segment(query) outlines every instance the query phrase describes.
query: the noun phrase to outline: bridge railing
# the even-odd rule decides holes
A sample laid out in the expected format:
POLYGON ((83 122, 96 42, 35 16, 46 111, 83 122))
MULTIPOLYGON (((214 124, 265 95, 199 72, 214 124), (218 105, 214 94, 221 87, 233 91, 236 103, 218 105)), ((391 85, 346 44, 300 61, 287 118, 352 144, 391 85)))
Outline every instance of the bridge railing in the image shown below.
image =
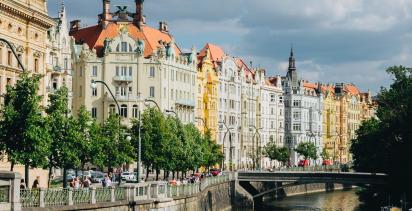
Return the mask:
POLYGON ((204 178, 200 183, 192 183, 176 186, 172 185, 167 182, 162 181, 146 183, 126 184, 122 186, 100 187, 81 188, 77 189, 69 188, 32 189, 20 190, 20 200, 22 207, 30 208, 31 207, 38 207, 43 208, 47 207, 64 206, 87 204, 93 204, 123 201, 135 201, 151 199, 180 197, 185 197, 197 194, 208 187, 237 179, 235 173, 226 173, 222 176, 204 178))
POLYGON ((314 166, 296 167, 278 168, 273 171, 314 171, 323 172, 321 171, 328 172, 336 172, 341 171, 341 167, 338 165, 329 165, 325 166, 314 166))

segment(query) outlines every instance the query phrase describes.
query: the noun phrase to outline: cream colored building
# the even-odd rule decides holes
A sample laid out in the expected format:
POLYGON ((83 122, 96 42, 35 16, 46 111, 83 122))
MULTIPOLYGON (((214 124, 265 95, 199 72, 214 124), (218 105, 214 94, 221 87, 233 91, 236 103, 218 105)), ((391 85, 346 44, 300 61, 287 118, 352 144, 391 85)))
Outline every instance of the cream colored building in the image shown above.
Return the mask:
MULTIPOLYGON (((125 10, 120 10, 114 13, 110 13, 110 1, 104 1, 103 8, 103 13, 99 15, 99 25, 83 28, 79 27, 79 21, 71 21, 70 35, 74 37, 72 44, 73 58, 73 107, 76 112, 83 104, 100 123, 105 120, 111 112, 117 112, 117 107, 108 89, 101 84, 97 84, 96 88, 91 87, 92 80, 104 81, 113 93, 120 106, 120 114, 123 118, 123 124, 130 124, 130 119, 137 118, 139 111, 145 108, 144 99, 149 99, 155 101, 163 112, 167 109, 175 111, 180 119, 185 123, 194 122, 195 116, 196 60, 196 49, 184 54, 175 42, 173 37, 169 32, 168 25, 164 22, 160 22, 157 29, 146 25, 142 10, 144 1, 136 0, 136 13, 131 13, 125 10)), ((155 106, 153 102, 146 106, 155 106)))
POLYGON ((46 93, 47 95, 55 91, 65 85, 69 90, 69 108, 71 108, 72 86, 72 72, 71 65, 72 61, 71 56, 71 37, 69 36, 68 25, 65 6, 62 4, 60 11, 58 13, 58 17, 54 18, 55 22, 55 26, 49 29, 47 36, 46 61, 46 78, 45 76, 46 93))
MULTIPOLYGON (((47 13, 47 7, 46 0, 0 0, 0 37, 5 39, 12 43, 26 70, 31 73, 36 74, 46 75, 47 31, 53 26, 55 22, 47 13)), ((17 60, 12 53, 10 48, 4 43, 0 41, 0 96, 5 93, 7 84, 14 85, 18 79, 19 75, 22 71, 18 66, 17 60)), ((29 184, 32 184, 34 176, 40 176, 45 179, 40 179, 41 186, 45 187, 47 180, 47 171, 39 170, 32 170, 29 184)), ((40 83, 39 95, 46 95, 46 84, 44 78, 40 83)), ((10 164, 6 162, 1 162, 0 169, 5 170, 9 170, 10 164)), ((23 174, 24 166, 15 166, 14 170, 23 174)), ((0 97, 1 105, 3 99, 0 97)))

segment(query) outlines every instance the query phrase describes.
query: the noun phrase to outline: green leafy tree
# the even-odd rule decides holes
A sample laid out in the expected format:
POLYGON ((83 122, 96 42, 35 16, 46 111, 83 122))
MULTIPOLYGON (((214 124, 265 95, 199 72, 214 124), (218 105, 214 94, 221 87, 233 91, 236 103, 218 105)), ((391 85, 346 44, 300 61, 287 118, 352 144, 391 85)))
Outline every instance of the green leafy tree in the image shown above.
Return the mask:
POLYGON ((410 149, 412 149, 412 126, 411 122, 412 116, 412 70, 402 66, 395 66, 387 69, 387 71, 393 78, 393 82, 389 88, 382 88, 377 97, 377 105, 376 118, 363 122, 357 131, 357 138, 352 141, 350 150, 353 155, 354 167, 355 171, 368 172, 379 172, 388 174, 387 186, 378 186, 374 185, 366 186, 359 192, 361 201, 363 201, 370 206, 375 206, 377 209, 390 199, 392 203, 396 203, 400 201, 412 201, 412 171, 409 171, 412 167, 410 160, 410 149))
POLYGON ((208 169, 213 166, 217 164, 222 162, 224 158, 223 154, 221 150, 221 146, 215 143, 215 141, 211 139, 211 134, 210 130, 207 130, 204 135, 203 137, 204 141, 204 145, 208 148, 205 151, 205 165, 207 168, 208 169))
POLYGON ((29 169, 31 167, 41 167, 47 165, 50 153, 49 148, 50 142, 51 140, 48 131, 46 119, 42 114, 40 107, 42 96, 38 95, 40 76, 36 75, 29 76, 28 73, 22 73, 19 80, 16 82, 15 87, 7 86, 7 92, 5 96, 5 102, 2 110, 1 127, 1 141, 5 147, 8 159, 12 164, 11 170, 13 170, 13 166, 17 163, 25 165, 25 172, 26 184, 28 187, 29 169))
MULTIPOLYGON (((68 100, 68 91, 67 87, 62 87, 54 93, 49 95, 49 100, 50 104, 46 110, 48 127, 51 140, 49 151, 50 151, 47 168, 49 168, 48 185, 50 185, 50 180, 53 167, 54 168, 61 168, 65 169, 78 167, 80 164, 79 155, 81 143, 79 140, 80 135, 77 123, 73 117, 69 116, 68 100)), ((64 178, 66 172, 64 169, 64 178)))
POLYGON ((135 158, 134 149, 130 141, 127 140, 124 128, 121 128, 121 125, 119 123, 119 116, 115 115, 110 115, 109 117, 100 128, 96 142, 94 142, 96 147, 101 153, 98 153, 94 162, 101 167, 106 166, 110 170, 115 167, 130 163, 135 158))
POLYGON ((326 148, 323 148, 321 155, 322 159, 324 160, 328 160, 330 157, 329 153, 327 152, 326 148))
POLYGON ((290 152, 288 148, 286 147, 279 147, 272 141, 266 145, 264 149, 265 155, 271 159, 271 160, 275 160, 282 163, 283 166, 287 161, 288 161, 290 156, 290 152))
POLYGON ((293 150, 295 151, 300 155, 304 157, 305 162, 309 159, 317 159, 317 153, 316 146, 311 142, 302 142, 298 144, 298 146, 293 150))

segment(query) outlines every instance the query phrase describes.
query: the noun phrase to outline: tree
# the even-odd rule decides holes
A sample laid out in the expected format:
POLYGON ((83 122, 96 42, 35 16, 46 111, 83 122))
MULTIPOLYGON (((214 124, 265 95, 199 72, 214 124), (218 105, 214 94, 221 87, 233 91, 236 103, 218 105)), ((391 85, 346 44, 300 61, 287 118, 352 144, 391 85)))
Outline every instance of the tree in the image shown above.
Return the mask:
POLYGON ((268 157, 272 160, 275 160, 282 163, 283 166, 287 161, 288 161, 290 156, 290 152, 288 148, 286 147, 278 147, 273 141, 271 142, 270 142, 265 146, 264 151, 267 157, 268 157))
POLYGON ((15 163, 25 164, 25 172, 26 184, 28 187, 29 169, 31 167, 41 167, 47 165, 50 153, 49 148, 50 142, 51 140, 48 131, 46 119, 42 114, 40 107, 42 96, 38 95, 40 76, 36 75, 29 76, 28 73, 22 73, 19 80, 16 82, 15 87, 7 86, 7 92, 5 96, 5 101, 2 113, 2 118, 0 123, 1 127, 1 141, 5 146, 8 159, 12 164, 10 169, 12 170, 15 163))
POLYGON ((410 161, 410 150, 412 147, 412 125, 410 121, 412 117, 412 70, 402 66, 395 66, 387 69, 388 74, 393 75, 393 82, 389 88, 382 88, 376 99, 377 106, 376 118, 363 122, 357 131, 357 138, 353 140, 350 150, 353 155, 354 163, 354 170, 364 172, 377 172, 389 174, 386 186, 378 186, 372 185, 364 187, 359 193, 360 199, 370 206, 381 207, 390 198, 393 204, 401 200, 412 201, 412 172, 407 170, 412 168, 412 164, 410 161))
MULTIPOLYGON (((48 181, 48 185, 50 185, 50 180, 53 167, 54 168, 64 168, 64 179, 66 176, 66 169, 71 168, 75 168, 80 165, 79 154, 81 148, 78 147, 83 144, 79 140, 80 134, 75 119, 69 115, 68 100, 68 91, 67 87, 63 87, 48 96, 50 104, 46 110, 48 127, 51 140, 49 151, 50 151, 47 168, 49 169, 48 181)), ((62 186, 66 187, 65 182, 62 186)))
POLYGON ((110 115, 109 117, 103 124, 99 129, 98 137, 95 143, 96 148, 102 153, 97 153, 95 161, 96 165, 101 167, 106 166, 110 171, 113 167, 117 167, 129 163, 135 158, 134 149, 130 141, 127 140, 124 128, 119 125, 119 115, 110 115))
POLYGON ((204 133, 203 139, 204 143, 203 146, 206 147, 205 152, 205 159, 204 163, 208 170, 211 166, 213 166, 221 162, 224 158, 223 154, 221 150, 221 146, 215 143, 213 139, 212 141, 210 130, 206 130, 205 135, 204 133))
POLYGON ((322 159, 324 160, 328 160, 330 157, 329 153, 327 152, 326 148, 323 148, 321 155, 322 159))
POLYGON ((304 157, 305 162, 305 164, 307 159, 317 159, 317 153, 316 146, 311 142, 302 142, 298 144, 298 145, 294 150, 300 155, 304 157))

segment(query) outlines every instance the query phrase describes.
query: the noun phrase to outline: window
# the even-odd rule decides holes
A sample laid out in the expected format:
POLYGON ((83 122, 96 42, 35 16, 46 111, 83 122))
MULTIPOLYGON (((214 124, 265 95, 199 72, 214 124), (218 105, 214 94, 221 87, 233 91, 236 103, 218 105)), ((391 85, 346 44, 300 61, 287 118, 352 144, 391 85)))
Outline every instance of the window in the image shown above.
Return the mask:
POLYGON ((97 76, 97 66, 93 66, 92 69, 92 76, 95 77, 97 76))
POLYGON ((300 107, 301 105, 301 101, 299 100, 293 100, 293 106, 296 107, 300 107))
POLYGON ((131 94, 133 89, 131 85, 129 88, 129 93, 131 94))
POLYGON ((68 59, 66 58, 64 58, 64 69, 67 70, 68 68, 68 59))
POLYGON ((151 86, 149 90, 149 96, 151 97, 155 97, 155 87, 151 86))
POLYGON ((132 76, 132 67, 129 67, 129 76, 132 76))
POLYGON ((133 105, 132 113, 133 117, 134 118, 138 118, 139 112, 138 106, 137 105, 133 105))
POLYGON ((116 76, 119 76, 120 74, 119 66, 116 66, 116 76))
POLYGON ((98 108, 94 107, 93 106, 92 110, 91 114, 92 112, 92 118, 97 118, 97 109, 98 108))
POLYGON ((300 119, 301 115, 300 111, 294 111, 293 114, 293 119, 300 119))
POLYGON ((39 61, 40 60, 36 59, 34 61, 34 71, 37 72, 38 72, 39 68, 39 61))
POLYGON ((283 103, 283 97, 281 96, 279 96, 279 103, 283 103))
POLYGON ((271 126, 272 130, 274 127, 274 123, 275 122, 271 121, 271 126))
POLYGON ((271 108, 271 115, 275 114, 274 113, 274 108, 271 108))
POLYGON ((174 70, 171 70, 171 81, 174 81, 174 70))
POLYGON ((155 77, 155 67, 151 66, 153 67, 150 67, 149 76, 151 77, 155 77))
POLYGON ((97 88, 92 88, 92 96, 97 96, 97 88))
POLYGON ((166 88, 164 86, 164 93, 163 91, 164 95, 164 97, 165 99, 167 95, 166 91, 166 88))
POLYGON ((115 114, 116 112, 116 106, 112 104, 109 106, 109 114, 115 114))
POLYGON ((172 101, 174 97, 174 89, 171 89, 171 92, 170 94, 172 101))
POLYGON ((272 102, 275 102, 276 100, 276 95, 273 94, 269 96, 271 97, 270 101, 272 102))
POLYGON ((120 112, 120 116, 127 118, 127 105, 123 105, 125 104, 121 105, 120 112))
POLYGON ((299 123, 293 123, 293 130, 296 131, 300 131, 301 129, 301 124, 299 123))
POLYGON ((122 86, 120 88, 120 95, 122 96, 126 96, 127 94, 127 92, 126 87, 122 86))
POLYGON ((121 51, 123 52, 127 52, 128 50, 128 43, 126 42, 121 42, 121 51))
POLYGON ((121 76, 127 76, 127 67, 123 66, 125 67, 121 67, 121 76))
POLYGON ((8 66, 12 66, 12 52, 10 51, 8 51, 8 52, 7 56, 8 54, 7 58, 8 60, 7 59, 8 63, 7 61, 8 66))

